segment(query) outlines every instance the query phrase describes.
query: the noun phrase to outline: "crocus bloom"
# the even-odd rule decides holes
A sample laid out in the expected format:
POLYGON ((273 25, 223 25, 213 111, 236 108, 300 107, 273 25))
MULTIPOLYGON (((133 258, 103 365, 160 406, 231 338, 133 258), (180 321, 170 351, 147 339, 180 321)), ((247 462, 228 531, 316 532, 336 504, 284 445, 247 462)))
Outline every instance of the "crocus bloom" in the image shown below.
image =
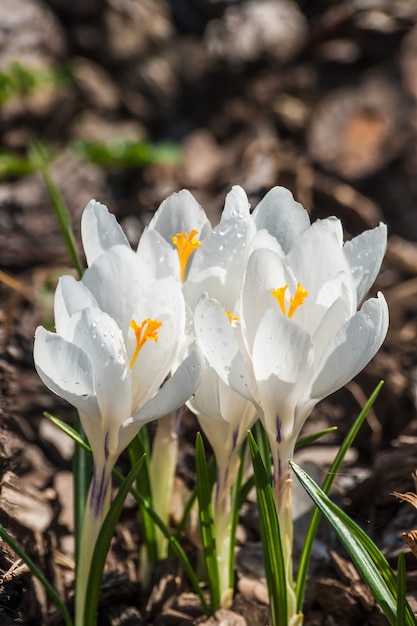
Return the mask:
POLYGON ((191 346, 188 355, 179 363, 179 351, 182 346, 185 322, 185 304, 178 280, 171 276, 159 278, 152 274, 147 264, 132 250, 113 217, 97 202, 89 205, 83 221, 83 241, 89 266, 81 282, 67 276, 61 279, 55 295, 55 334, 39 327, 35 334, 34 356, 36 369, 47 387, 76 407, 93 453, 93 475, 83 528, 81 568, 77 575, 77 620, 81 619, 84 603, 84 588, 95 541, 110 501, 110 477, 115 461, 143 424, 177 409, 188 399, 199 383, 203 363, 199 350, 191 346))
POLYGON ((383 295, 367 300, 358 311, 358 306, 372 284, 379 270, 386 247, 386 228, 383 224, 343 244, 342 224, 335 218, 320 220, 311 225, 308 215, 286 190, 275 188, 269 192, 254 212, 253 217, 258 229, 266 229, 274 238, 266 247, 255 249, 250 256, 243 281, 239 314, 240 336, 232 329, 220 303, 204 295, 195 309, 195 329, 206 357, 223 381, 254 403, 268 436, 274 463, 275 498, 284 548, 289 592, 289 611, 295 611, 294 593, 291 587, 292 520, 291 481, 287 461, 292 457, 296 440, 303 425, 316 403, 341 387, 361 371, 380 348, 388 329, 388 309, 383 295))

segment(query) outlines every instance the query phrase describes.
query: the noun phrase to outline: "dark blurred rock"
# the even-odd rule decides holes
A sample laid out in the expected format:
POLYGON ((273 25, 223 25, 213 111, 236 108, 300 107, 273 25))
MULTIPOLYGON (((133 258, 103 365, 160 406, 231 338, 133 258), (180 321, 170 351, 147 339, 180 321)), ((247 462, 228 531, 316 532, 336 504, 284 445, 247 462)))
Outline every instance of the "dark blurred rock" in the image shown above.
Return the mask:
POLYGON ((308 148, 313 159, 326 169, 336 173, 348 180, 361 179, 374 173, 392 161, 400 153, 406 139, 408 126, 407 103, 398 84, 387 71, 382 74, 374 74, 365 78, 359 85, 346 87, 331 92, 315 109, 308 132, 308 148))
POLYGON ((0 70, 7 70, 11 62, 15 62, 32 67, 42 67, 64 57, 66 50, 65 34, 58 21, 50 10, 43 3, 36 0, 1 0, 0 5, 0 70))
POLYGON ((102 0, 71 0, 69 3, 68 0, 45 0, 46 3, 63 18, 69 17, 75 20, 83 20, 98 17, 105 7, 105 2, 102 0))
POLYGON ((211 21, 207 26, 205 39, 210 54, 217 58, 236 64, 251 62, 266 56, 282 63, 289 61, 304 46, 307 29, 307 24, 303 15, 298 9, 296 4, 287 0, 250 0, 246 3, 228 8, 222 19, 211 21))

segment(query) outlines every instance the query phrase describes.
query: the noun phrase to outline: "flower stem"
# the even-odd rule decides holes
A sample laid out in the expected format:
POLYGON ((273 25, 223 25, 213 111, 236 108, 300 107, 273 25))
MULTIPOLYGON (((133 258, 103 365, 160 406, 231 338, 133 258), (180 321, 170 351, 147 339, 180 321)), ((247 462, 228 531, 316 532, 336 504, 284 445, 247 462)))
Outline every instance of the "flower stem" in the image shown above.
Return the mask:
MULTIPOLYGON (((169 513, 174 483, 178 452, 178 433, 180 414, 179 410, 159 419, 157 423, 157 428, 153 444, 151 461, 150 466, 150 480, 152 496, 152 502, 153 508, 163 522, 168 525, 169 517, 169 513)), ((158 559, 163 559, 167 557, 168 551, 168 541, 159 528, 156 528, 156 539, 158 559)))
POLYGON ((220 598, 220 603, 223 608, 230 608, 233 598, 233 592, 230 563, 232 545, 233 545, 231 536, 233 517, 231 493, 231 486, 236 478, 239 466, 239 457, 236 452, 231 455, 226 464, 218 465, 218 478, 215 488, 213 508, 213 513, 216 541, 217 559, 219 576, 220 598))
POLYGON ((288 618, 288 624, 292 626, 302 624, 302 614, 297 613, 296 602, 296 591, 293 573, 293 526, 292 503, 292 474, 288 461, 293 458, 294 446, 292 441, 287 442, 283 441, 278 444, 275 439, 270 441, 273 459, 274 477, 274 499, 278 517, 280 534, 284 560, 287 594, 288 618))
POLYGON ((77 573, 75 587, 75 626, 83 626, 86 597, 86 592, 92 557, 97 538, 104 519, 109 509, 111 493, 111 474, 114 464, 113 460, 107 459, 101 467, 94 463, 93 470, 93 476, 88 495, 82 528, 79 558, 77 565, 77 573))

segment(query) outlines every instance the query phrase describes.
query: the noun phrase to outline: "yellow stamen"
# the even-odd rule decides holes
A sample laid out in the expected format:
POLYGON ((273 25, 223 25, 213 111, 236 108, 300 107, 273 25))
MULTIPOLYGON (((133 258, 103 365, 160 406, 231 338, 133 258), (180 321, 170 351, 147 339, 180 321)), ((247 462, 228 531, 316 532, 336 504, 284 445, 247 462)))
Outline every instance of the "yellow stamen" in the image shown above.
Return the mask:
POLYGON ((230 325, 234 324, 232 323, 234 322, 238 322, 240 321, 238 316, 234 315, 231 311, 225 311, 226 314, 228 318, 230 325))
POLYGON ((290 307, 288 313, 288 318, 291 319, 295 312, 298 307, 304 303, 304 301, 308 296, 308 292, 298 281, 297 285, 297 289, 294 297, 290 297, 290 307))
POLYGON ((130 328, 132 328, 135 334, 136 340, 136 348, 129 365, 130 369, 132 369, 140 351, 144 344, 149 340, 157 342, 159 338, 158 335, 158 329, 162 326, 162 322, 147 317, 139 326, 133 318, 130 323, 130 328))
POLYGON ((185 232, 177 234, 171 238, 173 243, 177 247, 180 264, 181 277, 181 281, 184 282, 186 266, 189 259, 193 251, 199 247, 201 242, 195 238, 199 231, 195 230, 191 230, 190 233, 185 232))
POLYGON ((285 285, 285 286, 280 288, 274 289, 270 292, 276 299, 284 316, 286 315, 285 298, 285 292, 288 286, 289 285, 285 285))
POLYGON ((298 281, 296 292, 294 296, 289 298, 289 308, 288 313, 286 313, 285 294, 288 284, 283 287, 271 290, 271 293, 276 299, 280 307, 282 313, 291 319, 298 307, 304 303, 304 301, 308 296, 308 292, 298 281))

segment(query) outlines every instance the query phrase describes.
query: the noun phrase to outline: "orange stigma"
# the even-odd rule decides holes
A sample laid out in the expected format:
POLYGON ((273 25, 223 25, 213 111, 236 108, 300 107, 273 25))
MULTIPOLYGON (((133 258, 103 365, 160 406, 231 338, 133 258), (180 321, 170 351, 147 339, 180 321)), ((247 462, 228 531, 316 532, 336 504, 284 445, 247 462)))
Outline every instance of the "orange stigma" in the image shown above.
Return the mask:
POLYGON ((129 365, 130 369, 132 369, 140 351, 144 344, 149 340, 156 342, 158 341, 158 329, 162 326, 162 322, 147 317, 139 326, 134 319, 132 319, 129 326, 133 329, 136 339, 136 348, 129 365))
POLYGON ((178 233, 174 236, 171 239, 175 246, 177 247, 180 264, 181 281, 184 282, 186 266, 189 259, 193 251, 199 247, 201 242, 195 237, 199 232, 195 230, 191 230, 190 233, 182 232, 184 233, 178 233))
POLYGON ((305 300, 308 296, 308 292, 298 281, 296 292, 294 296, 289 298, 289 305, 288 314, 286 311, 285 294, 288 284, 283 287, 271 290, 271 293, 276 299, 280 307, 282 313, 291 319, 299 306, 303 304, 305 300))

